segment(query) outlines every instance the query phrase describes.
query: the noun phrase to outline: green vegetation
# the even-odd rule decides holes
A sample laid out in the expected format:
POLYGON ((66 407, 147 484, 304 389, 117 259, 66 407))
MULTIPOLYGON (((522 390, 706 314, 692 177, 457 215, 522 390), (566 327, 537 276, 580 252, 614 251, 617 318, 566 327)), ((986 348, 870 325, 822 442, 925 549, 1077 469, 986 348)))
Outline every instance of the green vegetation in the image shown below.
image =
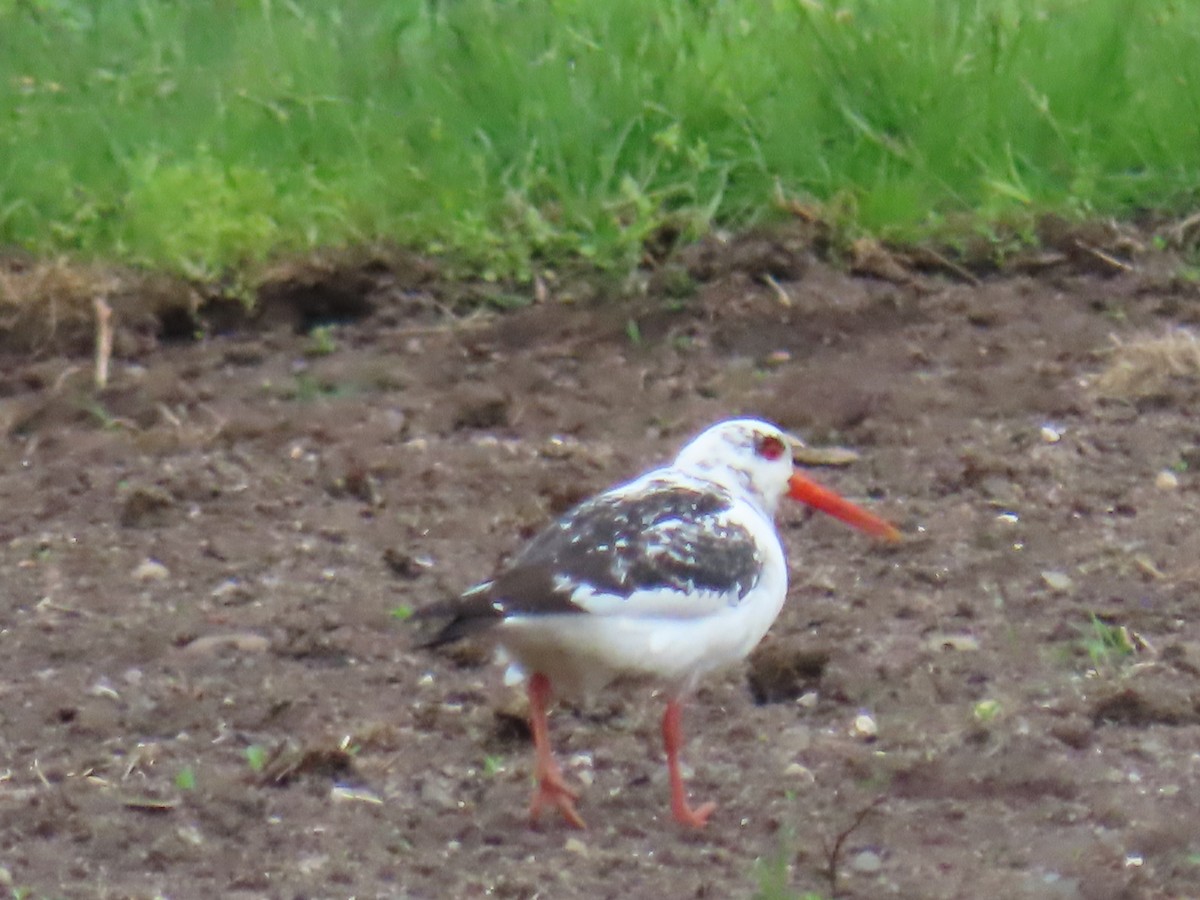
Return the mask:
POLYGON ((785 829, 781 837, 778 849, 768 857, 759 859, 755 866, 755 878, 757 882, 757 890, 753 896, 755 900, 796 900, 797 896, 790 888, 789 860, 792 855, 790 845, 794 840, 794 832, 790 829, 785 829))
POLYGON ((1107 623, 1092 613, 1090 620, 1090 625, 1079 629, 1081 633, 1080 641, 1094 669, 1099 672, 1110 672, 1118 669, 1137 651, 1126 627, 1107 623))
POLYGON ((1182 209, 1200 197, 1200 5, 1179 0, 898 0, 892 2, 797 0, 607 0, 403 0, 330 4, 313 0, 234 0, 200 4, 129 0, 0 0, 0 242, 40 253, 110 258, 206 278, 281 253, 383 240, 437 252, 484 276, 524 277, 574 258, 617 269, 635 262, 647 237, 667 232, 683 235, 784 215, 780 201, 802 203, 841 229, 898 238, 949 233, 947 221, 981 230, 1024 223, 1041 210, 1083 215, 1182 209))
POLYGON ((194 768, 191 766, 186 766, 177 773, 174 781, 177 788, 181 790, 188 791, 193 790, 196 786, 196 777, 194 768))
POLYGON ((313 328, 309 334, 309 341, 306 351, 307 355, 316 357, 332 355, 337 349, 336 340, 332 326, 326 325, 313 328))
POLYGON ((268 754, 266 749, 260 745, 250 745, 244 749, 243 754, 250 769, 255 773, 261 773, 265 766, 268 758, 268 754))

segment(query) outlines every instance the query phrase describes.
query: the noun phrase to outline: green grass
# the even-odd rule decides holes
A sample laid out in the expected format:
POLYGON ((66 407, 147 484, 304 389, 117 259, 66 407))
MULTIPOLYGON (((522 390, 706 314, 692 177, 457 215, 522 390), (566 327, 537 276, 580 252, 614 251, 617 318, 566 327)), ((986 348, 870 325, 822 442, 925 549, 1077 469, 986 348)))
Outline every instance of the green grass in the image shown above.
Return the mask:
POLYGON ((1098 672, 1115 672, 1135 654, 1136 648, 1126 627, 1107 623, 1092 613, 1089 626, 1080 626, 1080 643, 1087 654, 1093 668, 1098 672))
POLYGON ((255 773, 261 773, 265 766, 268 758, 268 751, 263 747, 259 745, 250 745, 244 749, 243 754, 250 769, 255 773))
POLYGON ((120 260, 206 278, 283 253, 383 240, 437 252, 484 276, 528 278, 535 270, 577 260, 619 269, 635 262, 645 238, 666 226, 688 237, 717 224, 735 226, 776 216, 778 195, 813 204, 840 227, 898 239, 946 232, 948 222, 983 230, 1049 210, 1084 215, 1182 210, 1200 198, 1200 5, 1180 0, 917 0, 822 2, 815 0, 413 0, 164 2, 160 0, 0 0, 0 242, 40 253, 120 260))

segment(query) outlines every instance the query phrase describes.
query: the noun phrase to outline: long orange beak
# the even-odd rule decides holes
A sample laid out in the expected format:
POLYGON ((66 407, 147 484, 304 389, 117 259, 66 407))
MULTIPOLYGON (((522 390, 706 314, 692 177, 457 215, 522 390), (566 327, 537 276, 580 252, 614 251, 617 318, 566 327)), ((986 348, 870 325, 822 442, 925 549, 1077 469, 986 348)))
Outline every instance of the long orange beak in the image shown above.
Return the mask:
POLYGON ((892 524, 845 499, 833 491, 809 479, 798 472, 794 472, 789 480, 789 496, 842 521, 871 535, 893 541, 900 540, 901 534, 892 524))

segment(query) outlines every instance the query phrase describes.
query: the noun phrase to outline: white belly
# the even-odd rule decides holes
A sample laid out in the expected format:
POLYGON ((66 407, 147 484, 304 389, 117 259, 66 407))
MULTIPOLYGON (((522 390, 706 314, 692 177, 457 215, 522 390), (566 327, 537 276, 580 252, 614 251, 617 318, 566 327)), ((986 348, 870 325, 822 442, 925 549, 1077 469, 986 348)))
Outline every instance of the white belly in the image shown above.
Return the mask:
POLYGON ((689 691, 703 675, 742 660, 756 646, 780 612, 787 590, 783 565, 766 567, 769 573, 739 603, 691 618, 611 614, 575 613, 509 617, 494 632, 499 644, 524 673, 542 672, 549 678, 557 694, 577 697, 590 694, 621 678, 648 678, 676 691, 689 691))

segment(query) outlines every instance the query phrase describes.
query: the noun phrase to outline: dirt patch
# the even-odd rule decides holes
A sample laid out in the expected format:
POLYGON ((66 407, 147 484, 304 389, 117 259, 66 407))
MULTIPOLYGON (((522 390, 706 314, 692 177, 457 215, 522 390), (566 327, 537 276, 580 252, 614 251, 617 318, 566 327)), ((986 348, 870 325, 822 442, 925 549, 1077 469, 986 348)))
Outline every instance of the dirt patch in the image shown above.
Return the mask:
POLYGON ((95 392, 85 358, 7 355, 0 362, 0 576, 0 878, 9 889, 51 896, 742 897, 769 883, 828 896, 1105 898, 1191 896, 1200 877, 1200 844, 1192 827, 1200 782, 1200 578, 1198 378, 1176 346, 1148 392, 1101 381, 1113 365, 1154 366, 1119 350, 1197 323, 1197 288, 1148 256, 1115 266, 1087 248, 1022 274, 964 276, 936 263, 851 277, 779 241, 729 252, 708 244, 646 299, 617 306, 525 296, 526 309, 458 318, 434 272, 367 269, 338 294, 292 273, 306 304, 221 337, 119 346, 108 388, 95 392), (410 650, 406 612, 480 580, 550 517, 589 493, 660 461, 709 421, 744 412, 770 417, 818 442, 856 448, 859 460, 820 476, 900 523, 909 540, 886 548, 794 508, 783 513, 793 579, 789 603, 752 665, 707 682, 686 710, 693 797, 720 805, 705 833, 682 833, 670 820, 658 739, 661 699, 631 690, 553 716, 554 738, 592 831, 525 826, 530 754, 520 712, 485 654, 462 647, 442 656, 410 650), (328 305, 358 310, 339 324, 328 305))

